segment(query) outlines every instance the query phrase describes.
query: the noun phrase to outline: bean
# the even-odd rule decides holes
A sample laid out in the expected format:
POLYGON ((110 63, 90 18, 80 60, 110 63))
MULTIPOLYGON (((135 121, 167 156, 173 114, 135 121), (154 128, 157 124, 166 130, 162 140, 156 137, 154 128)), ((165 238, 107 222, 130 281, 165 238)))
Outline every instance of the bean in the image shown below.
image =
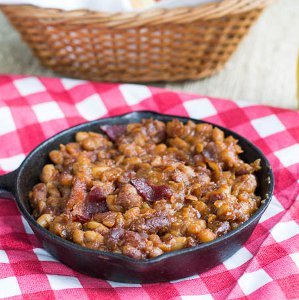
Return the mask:
POLYGON ((58 164, 63 164, 63 155, 61 151, 57 150, 54 150, 49 153, 50 159, 51 159, 53 163, 58 164))
POLYGON ((167 252, 171 251, 171 245, 169 244, 161 243, 159 246, 159 247, 163 252, 167 252))
POLYGON ((103 235, 107 234, 109 232, 109 228, 108 228, 104 225, 100 223, 99 222, 99 226, 94 230, 97 232, 103 235))
POLYGON ((45 183, 47 183, 53 180, 54 175, 55 177, 56 171, 56 170, 53 164, 46 164, 43 168, 41 175, 41 181, 45 183))
POLYGON ((71 186, 73 181, 73 177, 72 175, 65 172, 63 172, 62 174, 61 172, 59 179, 59 183, 64 186, 71 186))
POLYGON ((95 150, 100 147, 101 143, 101 142, 100 138, 96 137, 89 137, 85 139, 81 142, 83 149, 90 151, 91 151, 95 150))
POLYGON ((172 247, 172 249, 173 251, 178 250, 179 250, 185 247, 186 245, 187 238, 185 237, 174 237, 175 243, 172 247))
POLYGON ((217 216, 214 214, 209 214, 208 217, 208 223, 210 223, 217 219, 217 216))
POLYGON ((124 217, 125 225, 128 227, 132 222, 140 213, 140 208, 138 207, 135 207, 131 208, 125 212, 124 217))
POLYGON ((139 124, 133 124, 135 123, 131 124, 128 124, 127 127, 127 132, 131 132, 136 128, 137 127, 135 126, 139 124))
POLYGON ((110 169, 110 167, 104 166, 96 166, 92 167, 92 174, 94 178, 99 178, 100 175, 104 172, 110 169))
POLYGON ((197 234, 206 227, 206 222, 203 220, 199 220, 196 222, 192 223, 188 225, 187 232, 189 234, 197 234))
POLYGON ((198 154, 202 152, 203 150, 203 144, 202 143, 198 143, 197 145, 196 143, 195 150, 197 154, 198 152, 198 154))
POLYGON ((177 147, 175 148, 181 149, 185 151, 188 151, 189 147, 190 147, 189 144, 182 139, 178 137, 173 138, 175 139, 170 139, 169 142, 170 146, 177 147))
POLYGON ((231 205, 224 203, 226 204, 222 204, 217 210, 217 216, 218 216, 223 220, 230 220, 234 219, 235 215, 232 210, 230 206, 231 205))
POLYGON ((150 250, 149 255, 150 258, 156 257, 163 254, 163 250, 157 247, 153 247, 153 248, 154 249, 150 250))
POLYGON ((115 220, 115 224, 113 224, 117 227, 123 227, 125 221, 122 213, 118 212, 115 220))
POLYGON ((111 169, 104 171, 106 172, 102 172, 100 177, 101 181, 105 182, 109 181, 113 181, 117 179, 122 172, 122 169, 120 168, 109 168, 111 169))
POLYGON ((109 212, 103 219, 102 223, 106 226, 109 227, 113 227, 116 221, 117 213, 115 212, 109 212))
POLYGON ((208 212, 208 208, 207 204, 202 201, 194 201, 192 204, 192 205, 196 210, 200 212, 201 215, 206 215, 208 212))
POLYGON ((41 215, 37 220, 37 223, 41 226, 45 228, 48 228, 51 221, 52 223, 53 219, 53 216, 50 214, 45 214, 41 215))
POLYGON ((135 164, 140 163, 142 162, 140 158, 138 157, 127 157, 129 158, 125 158, 123 162, 123 163, 128 164, 135 164))
POLYGON ((85 139, 89 137, 89 134, 86 132, 79 132, 77 133, 76 134, 75 139, 77 142, 81 142, 85 139))
POLYGON ((95 221, 91 221, 87 223, 86 226, 88 229, 93 230, 94 230, 101 225, 101 224, 95 221))
POLYGON ((80 151, 80 145, 77 143, 68 143, 65 148, 68 153, 72 156, 77 156, 80 151))
POLYGON ((91 231, 88 231, 84 232, 84 241, 87 242, 92 242, 96 240, 99 234, 95 232, 90 230, 91 231))
POLYGON ((82 245, 83 244, 84 236, 84 232, 82 230, 78 229, 76 229, 75 231, 74 229, 73 236, 73 241, 78 244, 82 245))
POLYGON ((122 207, 116 204, 115 203, 117 196, 118 195, 108 195, 106 199, 106 202, 109 209, 111 211, 119 212, 122 211, 122 207))
POLYGON ((212 135, 213 141, 218 142, 222 142, 224 139, 224 132, 219 129, 216 126, 214 129, 213 127, 213 131, 212 135))
POLYGON ((80 229, 81 231, 82 227, 82 224, 79 222, 74 222, 71 224, 71 228, 72 232, 77 229, 80 229))
POLYGON ((216 234, 214 234, 209 228, 201 230, 198 234, 197 232, 197 236, 201 243, 202 242, 209 242, 215 239, 216 238, 216 234))
POLYGON ((161 244, 161 240, 160 238, 157 234, 153 234, 149 236, 149 240, 151 240, 153 242, 154 246, 158 246, 157 245, 161 244))
POLYGON ((184 198, 187 200, 196 201, 199 199, 195 196, 191 195, 188 195, 184 198))
POLYGON ((167 146, 164 144, 158 144, 155 148, 154 153, 156 154, 160 154, 164 152, 166 150, 167 146))
POLYGON ((207 135, 212 133, 213 128, 212 125, 204 123, 200 124, 197 124, 195 127, 196 132, 198 132, 198 133, 207 135))
MULTIPOLYGON (((94 231, 87 231, 85 232, 84 233, 84 242, 87 243, 92 243, 96 244, 105 242, 104 241, 104 237, 99 233, 94 231)), ((89 245, 90 248, 96 248, 95 245, 89 245)))
POLYGON ((154 158, 151 163, 152 166, 158 166, 162 164, 162 158, 159 156, 158 156, 154 158))
POLYGON ((182 210, 182 215, 184 218, 188 218, 190 213, 190 207, 188 206, 189 207, 184 207, 182 210))

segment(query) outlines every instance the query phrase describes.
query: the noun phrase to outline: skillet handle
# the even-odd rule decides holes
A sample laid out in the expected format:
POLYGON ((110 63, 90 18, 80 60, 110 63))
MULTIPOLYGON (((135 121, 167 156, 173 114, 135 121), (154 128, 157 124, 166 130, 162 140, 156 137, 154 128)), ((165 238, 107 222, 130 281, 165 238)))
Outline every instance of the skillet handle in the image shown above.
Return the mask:
POLYGON ((17 169, 14 171, 0 176, 0 198, 13 199, 14 199, 16 181, 18 174, 19 169, 17 169))

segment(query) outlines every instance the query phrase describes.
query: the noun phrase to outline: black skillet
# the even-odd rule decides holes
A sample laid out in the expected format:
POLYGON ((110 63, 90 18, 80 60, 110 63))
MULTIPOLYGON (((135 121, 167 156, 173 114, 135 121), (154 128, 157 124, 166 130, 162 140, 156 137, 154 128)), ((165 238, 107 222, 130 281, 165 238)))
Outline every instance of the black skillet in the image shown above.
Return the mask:
POLYGON ((175 117, 184 122, 191 120, 196 123, 200 123, 204 121, 169 115, 164 115, 148 111, 140 111, 114 117, 102 119, 82 124, 63 131, 42 143, 30 153, 17 170, 0 177, 0 196, 6 198, 14 198, 19 209, 46 250, 63 263, 80 272, 105 279, 123 282, 140 283, 159 282, 173 280, 201 273, 217 265, 235 253, 247 240, 256 226, 261 216, 271 201, 274 185, 273 174, 269 163, 261 151, 247 140, 232 131, 218 126, 224 132, 226 136, 231 135, 237 139, 244 152, 241 156, 244 161, 251 162, 259 158, 261 159, 261 169, 257 174, 259 185, 257 192, 264 200, 261 206, 251 218, 235 230, 211 242, 202 244, 194 247, 167 253, 152 259, 138 260, 119 254, 88 249, 61 238, 43 228, 33 219, 28 201, 28 193, 39 180, 39 175, 44 165, 49 162, 48 153, 52 150, 58 148, 60 144, 64 144, 74 140, 75 133, 79 131, 90 131, 101 132, 100 125, 124 124, 138 122, 144 118, 152 118, 167 122, 175 117))

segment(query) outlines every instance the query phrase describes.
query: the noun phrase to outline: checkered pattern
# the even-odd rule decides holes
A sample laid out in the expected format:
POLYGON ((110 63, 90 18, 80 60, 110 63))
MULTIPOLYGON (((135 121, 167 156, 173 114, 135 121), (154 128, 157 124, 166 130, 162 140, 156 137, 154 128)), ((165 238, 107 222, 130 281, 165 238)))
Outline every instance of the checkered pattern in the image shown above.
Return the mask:
POLYGON ((272 107, 252 105, 182 93, 177 93, 157 88, 136 85, 97 83, 66 79, 52 79, 16 76, 0 76, 0 173, 3 174, 16 168, 28 153, 43 140, 68 127, 104 116, 111 116, 135 110, 152 110, 164 113, 201 118, 229 128, 246 137, 262 149, 272 165, 276 178, 275 197, 246 245, 224 263, 198 276, 161 284, 126 284, 95 279, 75 272, 57 261, 43 249, 26 222, 20 215, 13 201, 0 199, 0 297, 9 297, 13 299, 158 299, 290 299, 299 298, 299 245, 298 206, 299 142, 299 112, 272 107))

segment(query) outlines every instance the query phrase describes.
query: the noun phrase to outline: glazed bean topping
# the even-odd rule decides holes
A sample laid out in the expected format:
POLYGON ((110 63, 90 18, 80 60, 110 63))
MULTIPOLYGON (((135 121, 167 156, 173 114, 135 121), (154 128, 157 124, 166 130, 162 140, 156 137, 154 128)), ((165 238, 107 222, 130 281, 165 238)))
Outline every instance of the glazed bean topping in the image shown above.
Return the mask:
POLYGON ((52 163, 45 165, 41 171, 40 182, 33 187, 29 195, 33 216, 39 225, 63 238, 92 249, 120 253, 136 259, 154 258, 167 252, 195 246, 201 243, 209 242, 235 229, 253 215, 260 205, 261 199, 255 192, 258 184, 255 173, 260 167, 260 160, 249 163, 242 160, 238 155, 243 152, 236 139, 230 136, 226 137, 221 130, 208 124, 196 124, 190 121, 185 124, 176 119, 166 123, 151 119, 145 119, 138 123, 113 125, 100 127, 102 134, 94 132, 77 132, 73 142, 63 145, 48 154, 52 163))

